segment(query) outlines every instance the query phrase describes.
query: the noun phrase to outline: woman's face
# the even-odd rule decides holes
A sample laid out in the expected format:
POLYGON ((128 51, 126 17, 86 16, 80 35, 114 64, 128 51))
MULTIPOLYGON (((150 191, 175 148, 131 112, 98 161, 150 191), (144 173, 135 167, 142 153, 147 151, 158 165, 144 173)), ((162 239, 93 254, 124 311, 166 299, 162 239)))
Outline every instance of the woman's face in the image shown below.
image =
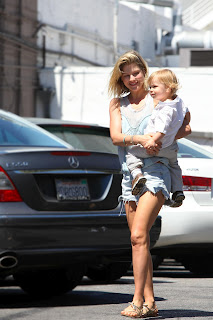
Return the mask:
POLYGON ((126 87, 128 88, 130 92, 133 91, 138 91, 144 88, 144 76, 143 72, 140 68, 136 63, 131 63, 133 64, 126 65, 123 67, 121 79, 126 87))

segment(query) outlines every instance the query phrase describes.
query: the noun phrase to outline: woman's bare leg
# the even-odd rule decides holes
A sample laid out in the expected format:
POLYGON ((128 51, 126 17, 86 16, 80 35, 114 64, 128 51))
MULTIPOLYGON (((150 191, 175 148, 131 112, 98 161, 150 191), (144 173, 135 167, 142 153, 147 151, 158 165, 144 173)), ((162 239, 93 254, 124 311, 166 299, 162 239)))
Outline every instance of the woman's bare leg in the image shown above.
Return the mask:
POLYGON ((132 201, 125 203, 125 210, 128 224, 130 232, 131 233, 132 226, 136 211, 137 207, 136 203, 132 201))
MULTIPOLYGON (((150 307, 153 305, 154 301, 153 283, 152 276, 152 265, 151 256, 149 250, 150 241, 149 240, 149 232, 164 202, 164 198, 161 192, 160 192, 155 195, 149 192, 147 192, 140 197, 138 205, 136 210, 136 205, 132 202, 126 205, 126 211, 128 223, 131 233, 132 248, 133 262, 133 266, 135 285, 135 293, 133 299, 134 304, 141 308, 145 297, 146 302, 150 307)), ((131 307, 124 309, 123 313, 128 316, 128 310, 132 311, 131 307)), ((132 313, 131 311, 131 315, 134 316, 132 313)))
POLYGON ((149 258, 148 267, 147 276, 144 288, 144 300, 145 304, 149 306, 151 308, 155 303, 154 293, 153 282, 153 267, 151 255, 149 252, 149 258))
MULTIPOLYGON (((148 267, 147 278, 145 283, 144 292, 144 297, 146 304, 150 306, 153 305, 154 301, 154 297, 153 280, 153 268, 151 254, 149 254, 149 263, 148 267)), ((135 202, 127 202, 125 205, 125 209, 128 223, 130 231, 131 232, 133 222, 137 206, 135 202)))
POLYGON ((140 197, 132 227, 131 236, 133 256, 133 265, 135 285, 135 292, 133 300, 139 301, 143 301, 144 289, 147 278, 148 269, 150 262, 150 256, 149 247, 150 243, 149 238, 149 232, 164 202, 164 198, 161 192, 159 192, 155 195, 150 192, 147 192, 140 197))

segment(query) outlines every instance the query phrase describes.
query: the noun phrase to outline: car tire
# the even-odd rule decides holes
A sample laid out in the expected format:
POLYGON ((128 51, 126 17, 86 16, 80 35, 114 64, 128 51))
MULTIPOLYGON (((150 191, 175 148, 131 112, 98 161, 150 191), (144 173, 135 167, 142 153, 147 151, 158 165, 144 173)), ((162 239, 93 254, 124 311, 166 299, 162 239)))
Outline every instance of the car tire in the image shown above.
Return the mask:
POLYGON ((109 282, 119 279, 126 274, 131 265, 131 262, 116 262, 114 263, 106 264, 92 265, 88 266, 86 276, 90 279, 94 281, 98 281, 109 282))
POLYGON ((85 267, 79 265, 67 270, 47 270, 31 271, 27 271, 22 273, 18 273, 13 275, 14 279, 18 285, 22 288, 22 290, 29 294, 33 296, 40 297, 49 297, 63 294, 71 290, 77 286, 80 282, 85 272, 85 267))
POLYGON ((193 273, 200 275, 212 275, 213 273, 213 262, 210 255, 194 255, 192 256, 188 255, 177 259, 179 261, 180 261, 185 268, 193 273))

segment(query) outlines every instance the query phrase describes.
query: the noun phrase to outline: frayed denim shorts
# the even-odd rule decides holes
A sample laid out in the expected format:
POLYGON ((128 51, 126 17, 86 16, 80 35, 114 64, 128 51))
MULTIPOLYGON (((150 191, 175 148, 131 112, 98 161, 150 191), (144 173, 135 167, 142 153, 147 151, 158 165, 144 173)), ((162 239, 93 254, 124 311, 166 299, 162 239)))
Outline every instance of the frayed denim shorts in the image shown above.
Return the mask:
POLYGON ((146 183, 140 194, 141 195, 136 196, 132 195, 131 188, 132 190, 132 178, 130 173, 126 171, 123 175, 122 184, 122 194, 119 198, 119 201, 123 201, 125 205, 125 203, 131 201, 138 203, 139 197, 147 191, 149 191, 154 194, 155 194, 160 191, 162 191, 163 195, 164 195, 165 199, 168 199, 170 195, 169 195, 171 188, 171 178, 169 168, 165 165, 161 163, 157 162, 148 167, 144 167, 143 170, 144 177, 147 179, 146 183))

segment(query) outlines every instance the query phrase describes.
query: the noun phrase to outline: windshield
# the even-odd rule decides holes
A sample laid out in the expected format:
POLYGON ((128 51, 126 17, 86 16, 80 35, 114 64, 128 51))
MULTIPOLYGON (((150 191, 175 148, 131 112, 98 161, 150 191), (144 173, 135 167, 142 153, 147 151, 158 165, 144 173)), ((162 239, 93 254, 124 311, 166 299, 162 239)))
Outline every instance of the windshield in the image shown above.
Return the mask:
POLYGON ((178 139, 178 144, 179 148, 178 155, 179 158, 204 158, 213 159, 213 153, 210 152, 201 147, 197 144, 187 139, 180 139, 179 141, 178 139))
POLYGON ((55 147, 59 148, 70 147, 70 146, 59 139, 53 136, 44 130, 14 114, 0 110, 0 146, 24 146, 55 147))
POLYGON ((47 130, 61 139, 72 145, 74 149, 99 152, 118 154, 117 147, 113 145, 110 137, 108 128, 101 127, 97 127, 81 125, 69 125, 65 124, 55 125, 42 124, 41 126, 47 130))

